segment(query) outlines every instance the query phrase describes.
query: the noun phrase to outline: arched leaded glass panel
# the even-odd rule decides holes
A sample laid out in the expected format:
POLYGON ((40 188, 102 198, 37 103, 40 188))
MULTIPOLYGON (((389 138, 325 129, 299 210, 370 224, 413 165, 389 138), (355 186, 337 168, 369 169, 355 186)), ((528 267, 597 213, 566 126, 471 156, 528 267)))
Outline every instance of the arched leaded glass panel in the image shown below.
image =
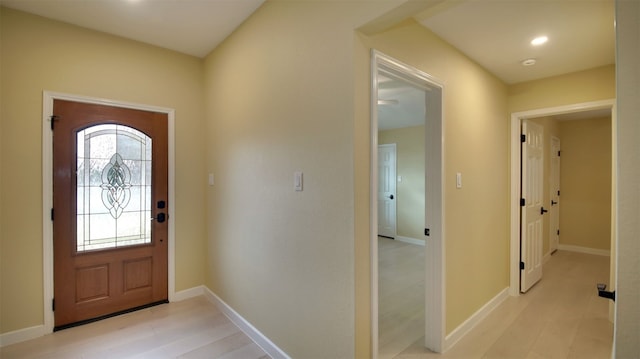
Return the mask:
POLYGON ((151 243, 151 180, 152 158, 152 139, 141 132, 126 126, 110 124, 100 124, 77 132, 77 252, 151 243))

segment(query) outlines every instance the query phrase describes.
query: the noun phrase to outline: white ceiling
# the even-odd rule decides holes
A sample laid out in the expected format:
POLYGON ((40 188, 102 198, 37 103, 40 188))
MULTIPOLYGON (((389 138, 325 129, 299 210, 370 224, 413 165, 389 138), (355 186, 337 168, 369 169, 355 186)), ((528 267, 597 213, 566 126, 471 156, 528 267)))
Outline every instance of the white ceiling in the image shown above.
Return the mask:
POLYGON ((204 57, 228 36, 262 4, 265 0, 56 0, 0 0, 0 5, 95 30, 120 36, 199 57, 204 57))
POLYGON ((433 8, 415 16, 417 20, 508 84, 516 83, 578 71, 615 63, 614 0, 471 0, 467 1, 449 0, 437 8, 433 8), (543 35, 548 36, 549 41, 542 46, 534 47, 529 42, 534 38, 543 35), (521 65, 521 60, 532 58, 537 60, 536 65, 527 67, 521 65))
POLYGON ((424 124, 426 112, 426 99, 425 92, 426 90, 413 85, 407 81, 391 75, 386 75, 378 74, 378 130, 387 130, 397 128, 405 128, 424 124))
MULTIPOLYGON (((438 2, 425 1, 425 4, 437 4, 414 16, 415 20, 431 30, 508 84, 538 79, 615 63, 614 26, 614 0, 443 0, 438 2), (548 44, 535 48, 528 42, 537 35, 549 36, 548 44), (536 58, 537 65, 525 67, 519 63, 527 58, 536 58)), ((206 56, 258 8, 266 0, 0 0, 1 5, 23 11, 200 57, 206 56)), ((425 117, 409 115, 425 105, 419 102, 421 97, 415 89, 394 88, 392 93, 384 94, 408 106, 381 105, 381 123, 388 117, 402 118, 403 126, 411 125, 412 121, 420 121, 425 117)))
MULTIPOLYGON (((420 23, 430 29, 508 84, 557 75, 614 63, 614 0, 444 0, 413 17, 420 23), (528 42, 537 35, 547 35, 550 40, 546 45, 534 49, 528 42), (537 58, 537 64, 528 68, 519 63, 528 58, 537 58)), ((262 4, 265 0, 0 0, 0 4, 12 8, 92 29, 136 40, 200 57, 204 57, 232 32, 262 4)))

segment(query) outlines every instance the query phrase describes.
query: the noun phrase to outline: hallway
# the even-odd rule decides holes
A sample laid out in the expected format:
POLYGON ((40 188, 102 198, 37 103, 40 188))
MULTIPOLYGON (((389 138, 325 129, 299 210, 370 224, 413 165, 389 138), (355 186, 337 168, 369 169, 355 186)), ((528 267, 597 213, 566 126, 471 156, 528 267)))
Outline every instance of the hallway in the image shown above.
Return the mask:
POLYGON ((609 283, 609 257, 562 251, 557 251, 544 266, 543 279, 526 294, 518 297, 509 297, 482 322, 444 355, 431 353, 421 347, 422 338, 395 358, 401 359, 414 358, 524 358, 531 359, 554 358, 583 358, 603 359, 611 357, 613 330, 613 324, 608 320, 609 300, 597 296, 596 283, 609 283))

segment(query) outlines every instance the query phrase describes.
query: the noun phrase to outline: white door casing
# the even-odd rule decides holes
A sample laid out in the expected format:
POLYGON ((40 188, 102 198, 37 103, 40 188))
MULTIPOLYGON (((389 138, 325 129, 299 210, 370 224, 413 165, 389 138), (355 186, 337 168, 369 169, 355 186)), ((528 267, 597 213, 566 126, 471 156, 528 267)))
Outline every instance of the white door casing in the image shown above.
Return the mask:
POLYGON ((520 290, 524 293, 542 278, 543 238, 543 217, 544 213, 543 192, 543 177, 544 149, 543 126, 524 120, 522 124, 522 131, 524 138, 522 145, 522 183, 521 187, 523 203, 521 210, 522 219, 521 238, 521 281, 520 290))
MULTIPOLYGON (((510 164, 510 199, 510 268, 509 293, 512 297, 520 295, 520 277, 521 245, 520 241, 521 227, 521 208, 520 204, 521 192, 521 158, 520 154, 522 145, 521 140, 521 124, 523 120, 533 118, 602 109, 610 109, 611 111, 613 124, 615 125, 616 117, 615 99, 603 100, 572 104, 554 107, 543 108, 511 113, 510 137, 511 141, 510 151, 511 155, 510 164)), ((614 210, 611 216, 615 216, 614 210)), ((614 219, 611 223, 615 223, 614 219)))
MULTIPOLYGON (((150 111, 158 112, 167 114, 169 127, 168 140, 168 164, 169 174, 168 183, 169 203, 175 203, 175 113, 174 109, 106 99, 53 92, 43 91, 42 145, 42 175, 43 208, 42 216, 43 232, 43 303, 44 323, 33 337, 44 335, 52 332, 54 325, 54 313, 52 309, 53 289, 53 228, 51 218, 51 211, 53 199, 53 169, 52 146, 53 142, 50 119, 53 114, 53 104, 55 99, 98 104, 150 111)), ((175 206, 170 206, 167 220, 169 228, 168 239, 168 293, 170 302, 177 300, 175 288, 175 206)))
POLYGON ((397 211, 396 186, 396 160, 397 156, 396 148, 396 144, 384 144, 378 146, 378 235, 391 238, 396 238, 396 215, 397 211))
POLYGON ((549 210, 550 222, 549 236, 550 240, 549 247, 550 252, 553 252, 557 250, 559 245, 560 231, 560 152, 561 150, 560 139, 552 136, 550 139, 551 140, 550 157, 550 184, 549 188, 551 201, 549 210))

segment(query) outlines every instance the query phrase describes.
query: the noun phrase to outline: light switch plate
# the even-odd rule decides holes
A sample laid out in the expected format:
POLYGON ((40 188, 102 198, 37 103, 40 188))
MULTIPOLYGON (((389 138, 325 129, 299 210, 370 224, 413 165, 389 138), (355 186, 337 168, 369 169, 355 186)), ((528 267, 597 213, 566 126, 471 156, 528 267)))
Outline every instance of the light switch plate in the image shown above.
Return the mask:
POLYGON ((458 172, 457 174, 456 172, 456 188, 458 188, 458 189, 462 188, 462 174, 458 172))

